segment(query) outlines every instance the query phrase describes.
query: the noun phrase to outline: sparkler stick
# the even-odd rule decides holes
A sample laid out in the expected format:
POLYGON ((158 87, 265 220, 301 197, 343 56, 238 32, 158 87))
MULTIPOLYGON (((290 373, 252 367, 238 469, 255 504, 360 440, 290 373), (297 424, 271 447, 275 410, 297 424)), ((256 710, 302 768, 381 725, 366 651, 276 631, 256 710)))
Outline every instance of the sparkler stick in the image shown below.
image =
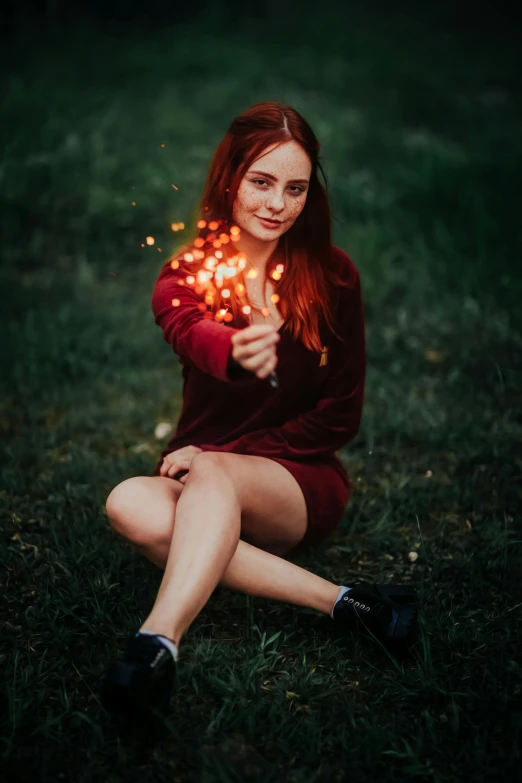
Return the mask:
MULTIPOLYGON (((218 298, 226 300, 231 296, 230 287, 242 272, 247 263, 246 255, 241 251, 225 259, 220 246, 239 241, 241 228, 232 225, 229 232, 222 230, 218 236, 217 231, 222 225, 222 221, 218 220, 205 221, 201 219, 196 225, 201 229, 208 227, 209 231, 205 239, 201 237, 196 238, 190 251, 184 253, 183 259, 188 265, 198 260, 203 262, 195 275, 185 274, 185 280, 177 280, 182 285, 194 286, 196 293, 205 292, 205 303, 199 306, 207 312, 207 307, 214 305, 215 297, 213 289, 217 289, 218 298)), ((218 321, 230 321, 233 317, 228 308, 220 308, 213 318, 218 321)), ((280 387, 277 372, 273 371, 267 376, 272 387, 280 387)), ((274 280, 279 280, 284 270, 284 264, 278 264, 272 275, 274 280)), ((234 290, 239 297, 245 293, 245 286, 236 280, 234 290)), ((180 265, 179 260, 171 260, 172 269, 178 269, 180 265)), ((249 304, 241 309, 247 315, 250 311, 249 304)), ((275 293, 270 299, 276 303, 280 297, 275 293)), ((263 308, 262 313, 266 317, 269 313, 268 308, 263 308)), ((179 306, 179 300, 175 299, 172 302, 173 306, 179 306)), ((249 272, 247 276, 256 277, 249 272)))

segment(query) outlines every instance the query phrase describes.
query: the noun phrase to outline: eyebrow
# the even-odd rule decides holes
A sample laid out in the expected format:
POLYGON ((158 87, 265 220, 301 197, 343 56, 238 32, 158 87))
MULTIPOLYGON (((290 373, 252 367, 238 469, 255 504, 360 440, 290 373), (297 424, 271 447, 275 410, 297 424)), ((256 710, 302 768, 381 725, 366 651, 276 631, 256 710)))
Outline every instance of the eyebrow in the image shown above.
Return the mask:
MULTIPOLYGON (((254 174, 258 174, 268 178, 272 180, 277 181, 277 177, 271 174, 257 170, 252 170, 248 173, 254 174)), ((309 180, 302 178, 300 179, 294 179, 288 180, 288 182, 297 183, 301 183, 308 184, 309 180)))

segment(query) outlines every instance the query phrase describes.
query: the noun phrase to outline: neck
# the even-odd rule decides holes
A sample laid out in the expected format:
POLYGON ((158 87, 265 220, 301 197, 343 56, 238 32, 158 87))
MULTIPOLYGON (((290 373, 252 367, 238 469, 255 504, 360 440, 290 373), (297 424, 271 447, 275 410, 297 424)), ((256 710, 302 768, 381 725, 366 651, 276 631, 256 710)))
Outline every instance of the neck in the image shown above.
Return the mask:
POLYGON ((268 242, 263 242, 250 235, 242 234, 240 240, 234 244, 239 251, 244 252, 250 264, 257 269, 259 273, 264 275, 266 264, 275 251, 278 244, 278 239, 268 242))

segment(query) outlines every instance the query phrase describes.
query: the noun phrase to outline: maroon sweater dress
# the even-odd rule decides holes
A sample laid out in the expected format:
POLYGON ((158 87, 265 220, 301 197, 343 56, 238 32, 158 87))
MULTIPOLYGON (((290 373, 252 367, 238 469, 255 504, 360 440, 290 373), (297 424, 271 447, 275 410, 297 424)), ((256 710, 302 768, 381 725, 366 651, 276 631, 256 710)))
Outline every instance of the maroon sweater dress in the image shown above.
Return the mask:
POLYGON ((151 303, 156 322, 183 366, 183 405, 174 435, 162 452, 153 474, 158 475, 163 459, 168 453, 189 445, 209 451, 261 456, 277 461, 293 475, 301 488, 306 502, 308 521, 306 534, 296 549, 317 545, 333 531, 341 521, 352 490, 348 474, 335 452, 348 444, 359 431, 362 413, 366 370, 365 326, 359 272, 347 254, 336 246, 331 246, 343 273, 353 286, 347 290, 341 288, 335 313, 335 330, 346 341, 342 343, 324 324, 320 327, 323 352, 312 351, 291 337, 284 324, 279 328, 280 340, 277 344, 279 388, 272 387, 268 378, 262 379, 233 362, 231 336, 239 330, 234 320, 220 323, 203 317, 201 304, 205 298, 185 285, 178 284, 179 272, 171 268, 170 261, 164 265, 154 287, 151 303), (180 300, 179 307, 172 306, 173 297, 180 300))

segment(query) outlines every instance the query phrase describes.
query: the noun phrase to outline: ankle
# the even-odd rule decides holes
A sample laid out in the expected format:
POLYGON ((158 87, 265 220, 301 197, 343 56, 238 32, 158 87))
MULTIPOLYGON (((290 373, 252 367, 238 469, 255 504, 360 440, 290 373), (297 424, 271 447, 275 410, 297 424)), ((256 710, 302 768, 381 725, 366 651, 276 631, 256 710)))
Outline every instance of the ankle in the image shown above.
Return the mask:
POLYGON ((345 593, 352 589, 351 587, 345 586, 339 586, 339 591, 332 608, 330 612, 330 616, 333 618, 335 606, 345 593))

